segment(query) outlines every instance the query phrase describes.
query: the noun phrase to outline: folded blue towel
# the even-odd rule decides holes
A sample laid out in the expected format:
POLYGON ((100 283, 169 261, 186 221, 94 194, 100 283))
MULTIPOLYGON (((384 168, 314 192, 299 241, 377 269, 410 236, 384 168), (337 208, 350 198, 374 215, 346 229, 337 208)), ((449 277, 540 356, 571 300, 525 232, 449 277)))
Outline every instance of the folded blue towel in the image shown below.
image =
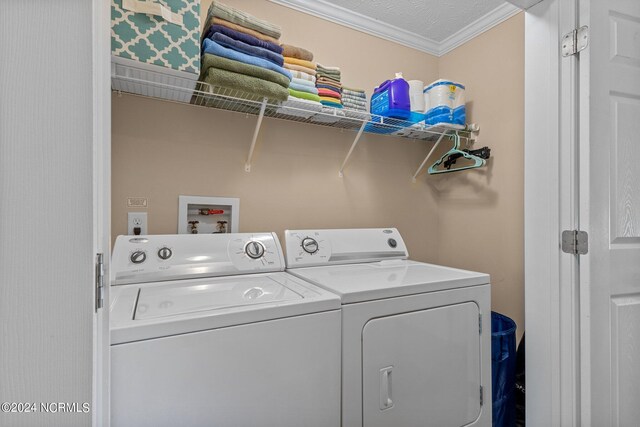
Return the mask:
POLYGON ((214 33, 211 39, 223 46, 253 56, 266 59, 277 65, 282 67, 284 63, 284 59, 282 55, 277 54, 269 50, 247 44, 241 41, 236 40, 221 33, 214 33))
POLYGON ((259 39, 251 35, 220 25, 214 25, 211 25, 205 37, 210 39, 216 31, 236 40, 238 40, 250 45, 259 47, 270 50, 278 54, 282 54, 283 48, 275 43, 259 39))
POLYGON ((304 92, 311 93, 317 95, 318 93, 318 89, 313 86, 305 85, 296 83, 294 78, 289 85, 289 88, 299 91, 304 92))
POLYGON ((341 90, 334 86, 326 85, 320 83, 315 85, 318 88, 322 88, 334 91, 340 93, 341 93, 341 90))
POLYGON ((299 85, 303 85, 307 86, 311 88, 316 88, 315 83, 311 81, 306 79, 298 78, 294 76, 292 79, 292 82, 297 84, 299 85))
POLYGON ((290 80, 292 79, 291 73, 287 70, 265 59, 253 56, 224 47, 210 39, 205 39, 203 43, 203 53, 209 53, 248 64, 257 66, 281 73, 290 80))

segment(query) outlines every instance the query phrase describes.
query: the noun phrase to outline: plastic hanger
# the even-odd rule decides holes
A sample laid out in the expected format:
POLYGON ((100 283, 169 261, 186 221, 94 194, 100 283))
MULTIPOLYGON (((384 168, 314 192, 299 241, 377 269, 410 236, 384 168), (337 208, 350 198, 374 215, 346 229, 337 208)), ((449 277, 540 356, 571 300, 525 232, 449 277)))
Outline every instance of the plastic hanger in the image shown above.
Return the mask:
POLYGON ((446 173, 477 168, 485 165, 487 163, 484 159, 477 156, 466 151, 460 150, 460 138, 457 132, 449 136, 454 142, 454 145, 452 149, 443 154, 443 156, 431 166, 429 167, 428 172, 430 174, 446 173), (452 168, 458 158, 464 158, 473 162, 474 164, 452 168), (443 169, 438 169, 438 166, 442 165, 444 162, 445 164, 443 169))
MULTIPOLYGON (((462 151, 470 154, 485 160, 490 158, 490 154, 491 150, 490 148, 485 146, 481 148, 473 150, 466 149, 462 151)), ((456 164, 458 158, 462 157, 462 155, 458 153, 455 153, 448 156, 443 165, 445 169, 450 169, 452 165, 456 164)))

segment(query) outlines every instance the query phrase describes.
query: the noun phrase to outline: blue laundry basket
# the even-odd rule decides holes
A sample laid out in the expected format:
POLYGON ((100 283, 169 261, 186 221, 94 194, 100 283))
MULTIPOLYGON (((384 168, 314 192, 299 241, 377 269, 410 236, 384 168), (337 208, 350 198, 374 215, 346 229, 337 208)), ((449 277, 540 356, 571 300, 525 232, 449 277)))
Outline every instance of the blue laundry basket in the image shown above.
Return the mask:
POLYGON ((515 382, 516 354, 516 325, 514 321, 508 317, 492 311, 491 315, 492 367, 492 394, 493 402, 492 406, 493 422, 493 427, 515 427, 515 402, 514 398, 515 382))

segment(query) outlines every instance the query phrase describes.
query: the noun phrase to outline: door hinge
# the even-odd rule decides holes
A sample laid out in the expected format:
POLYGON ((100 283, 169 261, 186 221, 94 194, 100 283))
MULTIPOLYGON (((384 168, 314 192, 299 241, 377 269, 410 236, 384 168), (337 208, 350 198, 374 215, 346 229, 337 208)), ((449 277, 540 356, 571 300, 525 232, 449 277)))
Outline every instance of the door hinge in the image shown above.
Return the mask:
POLYGON ((561 44, 561 48, 562 56, 566 57, 574 55, 582 51, 588 46, 589 42, 589 26, 583 26, 566 34, 562 37, 561 44))
POLYGON ((578 230, 566 230, 562 232, 562 240, 561 247, 563 252, 571 254, 576 254, 583 255, 588 253, 588 236, 587 232, 578 230))
POLYGON ((482 314, 480 314, 478 315, 479 327, 479 334, 482 335, 482 314))
POLYGON ((103 298, 104 288, 104 257, 102 253, 96 254, 95 275, 95 311, 103 307, 104 302, 103 298))
POLYGON ((483 406, 484 402, 484 399, 483 386, 480 386, 480 406, 483 406))

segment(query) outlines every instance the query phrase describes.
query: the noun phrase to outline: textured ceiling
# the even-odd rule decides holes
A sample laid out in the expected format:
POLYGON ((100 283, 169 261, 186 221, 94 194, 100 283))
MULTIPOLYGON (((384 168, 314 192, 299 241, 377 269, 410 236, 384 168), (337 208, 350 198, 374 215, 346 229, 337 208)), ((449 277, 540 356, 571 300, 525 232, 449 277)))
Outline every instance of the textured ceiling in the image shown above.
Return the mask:
POLYGON ((326 3, 330 3, 416 34, 436 42, 441 42, 447 38, 505 3, 505 0, 325 0, 326 3))

